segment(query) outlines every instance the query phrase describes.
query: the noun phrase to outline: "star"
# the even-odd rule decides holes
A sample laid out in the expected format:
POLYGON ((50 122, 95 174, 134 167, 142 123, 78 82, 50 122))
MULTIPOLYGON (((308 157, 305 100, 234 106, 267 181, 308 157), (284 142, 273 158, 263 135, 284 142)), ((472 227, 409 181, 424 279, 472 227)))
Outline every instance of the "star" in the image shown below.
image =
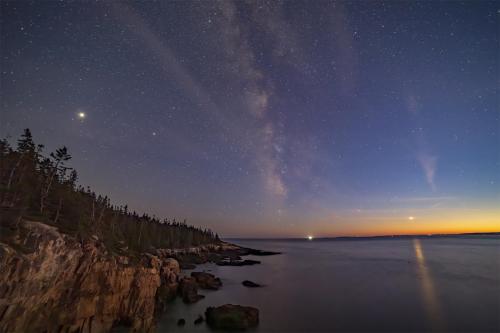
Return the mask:
POLYGON ((86 118, 86 113, 82 111, 80 111, 77 113, 78 119, 83 120, 86 118))

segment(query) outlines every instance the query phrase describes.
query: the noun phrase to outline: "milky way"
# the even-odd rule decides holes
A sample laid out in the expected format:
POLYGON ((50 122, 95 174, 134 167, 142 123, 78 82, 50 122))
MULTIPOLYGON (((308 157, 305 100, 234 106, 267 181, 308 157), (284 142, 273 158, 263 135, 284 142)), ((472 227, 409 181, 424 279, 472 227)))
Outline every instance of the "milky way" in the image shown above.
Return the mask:
POLYGON ((37 142, 45 144, 49 151, 63 144, 69 147, 82 184, 91 186, 96 192, 110 195, 116 203, 161 216, 185 218, 192 223, 212 228, 227 236, 316 236, 453 231, 489 230, 499 221, 500 179, 498 80, 499 11, 497 2, 328 2, 324 1, 256 2, 10 2, 1 2, 1 84, 0 135, 15 140, 23 128, 30 127, 37 142))

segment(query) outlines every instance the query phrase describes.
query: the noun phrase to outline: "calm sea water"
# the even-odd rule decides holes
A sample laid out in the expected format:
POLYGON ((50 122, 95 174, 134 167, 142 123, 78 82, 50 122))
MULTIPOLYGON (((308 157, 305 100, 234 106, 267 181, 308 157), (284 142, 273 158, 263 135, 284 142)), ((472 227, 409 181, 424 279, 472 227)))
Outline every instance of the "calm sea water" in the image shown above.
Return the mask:
POLYGON ((207 297, 196 304, 186 305, 179 300, 173 301, 168 312, 159 319, 158 332, 210 332, 205 324, 196 327, 192 322, 209 307, 229 303, 253 306, 260 310, 260 326, 252 332, 334 332, 357 331, 500 331, 500 238, 475 236, 464 238, 412 239, 336 241, 232 241, 242 246, 284 252, 280 255, 254 258, 263 261, 261 265, 241 267, 220 267, 212 264, 200 265, 195 269, 209 271, 222 279, 224 285, 219 291, 200 291, 207 297), (240 284, 245 279, 264 284, 264 288, 246 288, 240 284), (185 318, 187 323, 185 327, 176 327, 178 318, 185 318))

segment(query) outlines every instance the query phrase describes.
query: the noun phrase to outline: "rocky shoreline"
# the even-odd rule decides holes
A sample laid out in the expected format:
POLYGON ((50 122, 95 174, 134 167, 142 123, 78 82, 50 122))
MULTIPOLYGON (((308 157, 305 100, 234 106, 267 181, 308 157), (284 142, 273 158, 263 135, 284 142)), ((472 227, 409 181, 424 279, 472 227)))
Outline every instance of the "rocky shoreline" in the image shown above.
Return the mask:
MULTIPOLYGON (((240 257, 250 254, 257 255, 270 255, 275 253, 244 248, 224 242, 185 249, 157 249, 148 253, 133 256, 121 255, 111 255, 97 237, 81 242, 70 236, 59 232, 56 228, 39 222, 21 221, 11 234, 0 241, 0 332, 107 332, 117 326, 126 326, 136 332, 154 332, 157 315, 167 310, 169 301, 179 295, 187 302, 198 301, 197 288, 218 289, 222 284, 219 279, 208 273, 198 272, 189 277, 180 278, 181 267, 189 267, 208 262, 224 265, 238 266, 259 263, 258 261, 244 260, 240 257)), ((245 310, 255 316, 254 310, 245 310)), ((256 320, 251 319, 252 326, 256 320)))

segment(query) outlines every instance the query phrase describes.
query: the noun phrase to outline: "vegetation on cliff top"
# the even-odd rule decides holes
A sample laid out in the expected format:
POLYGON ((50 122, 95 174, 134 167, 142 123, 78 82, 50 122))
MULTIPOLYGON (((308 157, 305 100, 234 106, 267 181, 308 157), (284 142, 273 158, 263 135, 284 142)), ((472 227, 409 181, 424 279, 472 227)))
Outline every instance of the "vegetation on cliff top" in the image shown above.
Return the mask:
POLYGON ((111 251, 144 252, 154 248, 183 248, 218 242, 220 238, 209 230, 205 230, 172 220, 162 220, 145 214, 139 215, 135 211, 130 212, 126 206, 116 206, 111 204, 107 196, 97 195, 89 189, 77 184, 78 173, 66 164, 72 158, 66 147, 59 148, 47 157, 43 155, 43 145, 35 145, 29 129, 25 129, 17 144, 17 149, 12 148, 6 139, 0 139, 0 235, 8 233, 10 228, 21 218, 36 220, 58 227, 61 231, 83 240, 95 235, 100 238, 111 251))

